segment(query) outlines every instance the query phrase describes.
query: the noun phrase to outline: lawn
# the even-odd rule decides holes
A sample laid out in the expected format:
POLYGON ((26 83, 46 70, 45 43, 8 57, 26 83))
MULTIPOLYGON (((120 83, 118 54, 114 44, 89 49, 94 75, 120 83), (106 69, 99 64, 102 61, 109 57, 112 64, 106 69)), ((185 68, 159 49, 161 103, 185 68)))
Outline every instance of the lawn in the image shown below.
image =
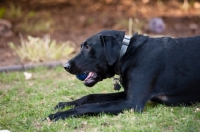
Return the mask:
POLYGON ((195 132, 200 131, 200 103, 189 107, 169 107, 162 105, 157 105, 150 102, 146 105, 144 112, 141 114, 135 113, 131 110, 127 110, 118 115, 114 115, 102 114, 98 116, 88 116, 75 118, 71 118, 64 120, 60 120, 57 122, 41 121, 50 114, 56 112, 53 109, 56 104, 61 101, 69 101, 91 93, 102 93, 115 92, 112 87, 112 80, 108 79, 100 82, 92 88, 85 87, 82 82, 77 80, 74 76, 70 75, 62 68, 58 67, 50 70, 43 68, 27 71, 33 74, 32 79, 26 80, 23 72, 0 73, 0 130, 6 129, 12 132, 30 132, 34 131, 51 132, 69 132, 73 131, 82 132, 121 132, 146 131, 150 132, 169 131, 177 131, 184 132, 193 131, 195 132))

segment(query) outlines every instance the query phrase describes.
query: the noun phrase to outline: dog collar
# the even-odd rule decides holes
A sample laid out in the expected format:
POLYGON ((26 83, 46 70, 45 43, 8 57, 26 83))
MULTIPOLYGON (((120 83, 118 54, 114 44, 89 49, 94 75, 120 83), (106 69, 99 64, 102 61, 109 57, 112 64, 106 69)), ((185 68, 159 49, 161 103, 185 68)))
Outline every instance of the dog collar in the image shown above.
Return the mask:
MULTIPOLYGON (((117 62, 115 69, 116 74, 119 75, 120 75, 119 64, 122 57, 126 52, 127 49, 130 42, 131 37, 126 35, 125 35, 122 42, 122 46, 121 47, 119 56, 117 62)), ((113 78, 113 82, 114 90, 118 90, 119 91, 121 87, 119 83, 120 83, 120 79, 118 78, 113 78)))
POLYGON ((126 35, 125 36, 122 42, 122 46, 120 51, 119 60, 121 59, 121 58, 125 53, 127 49, 130 42, 130 38, 132 37, 126 35))
POLYGON ((121 48, 118 60, 117 62, 116 73, 117 74, 119 75, 120 73, 119 67, 119 63, 122 57, 126 52, 127 49, 130 42, 131 37, 126 35, 125 35, 123 39, 121 48))

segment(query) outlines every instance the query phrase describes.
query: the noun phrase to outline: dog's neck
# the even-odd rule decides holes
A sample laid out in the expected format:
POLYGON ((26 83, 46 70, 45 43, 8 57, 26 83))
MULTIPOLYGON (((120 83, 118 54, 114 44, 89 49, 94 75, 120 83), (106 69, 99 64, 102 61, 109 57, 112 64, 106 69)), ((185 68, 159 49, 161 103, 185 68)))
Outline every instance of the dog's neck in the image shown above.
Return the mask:
POLYGON ((126 35, 125 35, 123 39, 122 44, 120 51, 119 58, 118 56, 117 62, 115 67, 115 71, 117 75, 120 75, 120 70, 119 65, 120 61, 124 54, 125 54, 130 42, 131 37, 126 35))

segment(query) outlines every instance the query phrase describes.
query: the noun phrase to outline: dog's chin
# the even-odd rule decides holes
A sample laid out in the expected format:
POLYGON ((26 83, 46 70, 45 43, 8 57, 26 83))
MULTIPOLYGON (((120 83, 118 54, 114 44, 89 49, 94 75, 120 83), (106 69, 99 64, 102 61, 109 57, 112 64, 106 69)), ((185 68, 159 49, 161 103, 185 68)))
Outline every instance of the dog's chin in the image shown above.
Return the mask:
POLYGON ((84 81, 84 85, 90 87, 94 86, 99 80, 99 75, 95 72, 89 72, 89 73, 85 80, 84 81))
POLYGON ((92 87, 99 81, 93 80, 88 80, 90 81, 85 82, 87 81, 84 81, 84 85, 88 87, 92 87))

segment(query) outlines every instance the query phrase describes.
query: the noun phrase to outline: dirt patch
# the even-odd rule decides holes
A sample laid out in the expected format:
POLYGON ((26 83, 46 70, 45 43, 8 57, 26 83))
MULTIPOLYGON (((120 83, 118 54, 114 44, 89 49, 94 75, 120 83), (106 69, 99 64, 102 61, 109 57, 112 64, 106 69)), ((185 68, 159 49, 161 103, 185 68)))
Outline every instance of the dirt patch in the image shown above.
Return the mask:
MULTIPOLYGON (((56 0, 56 2, 52 0, 43 0, 39 1, 31 0, 11 0, 9 1, 5 0, 1 0, 0 8, 4 8, 9 9, 12 3, 15 7, 21 7, 21 16, 17 17, 9 17, 5 15, 3 18, 10 21, 13 25, 13 30, 14 34, 10 37, 0 37, 0 65, 3 66, 7 65, 20 64, 19 58, 9 48, 7 43, 11 41, 15 43, 19 44, 19 33, 23 34, 24 36, 29 35, 42 37, 45 34, 50 34, 52 39, 56 39, 58 41, 65 41, 70 40, 75 42, 78 47, 87 37, 88 37, 99 31, 104 29, 108 29, 123 30, 128 31, 128 22, 129 18, 137 19, 144 24, 141 29, 141 33, 146 33, 150 35, 156 35, 148 31, 146 28, 145 28, 149 20, 154 17, 159 17, 163 19, 166 26, 166 30, 160 35, 167 35, 177 37, 182 37, 198 35, 200 34, 200 6, 200 2, 197 0, 189 3, 188 9, 185 8, 182 0, 170 0, 166 1, 158 0, 153 1, 143 0, 139 1, 131 0, 86 0, 82 1, 78 0, 70 1, 72 0, 56 0), (35 30, 39 24, 40 26, 39 29, 47 25, 41 25, 42 24, 46 24, 50 23, 50 26, 40 31, 35 30), (29 18, 24 17, 29 15, 29 18)), ((79 49, 77 47, 77 52, 79 49)))

